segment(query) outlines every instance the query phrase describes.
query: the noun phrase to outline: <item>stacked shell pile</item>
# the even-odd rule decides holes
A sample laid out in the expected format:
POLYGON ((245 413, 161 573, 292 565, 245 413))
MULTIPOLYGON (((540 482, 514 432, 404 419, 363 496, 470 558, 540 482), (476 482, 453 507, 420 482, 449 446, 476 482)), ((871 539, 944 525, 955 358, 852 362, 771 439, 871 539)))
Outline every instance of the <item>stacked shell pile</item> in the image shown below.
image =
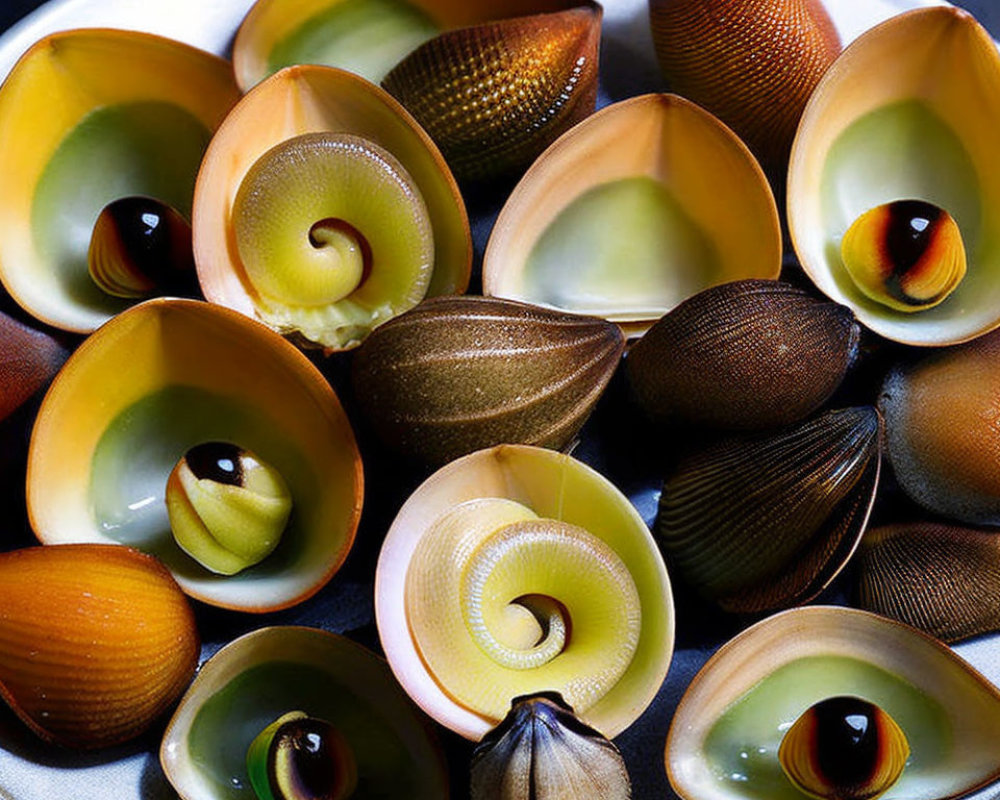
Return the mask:
POLYGON ((818 0, 649 0, 649 28, 667 92, 609 99, 599 76, 604 8, 588 0, 257 0, 235 33, 231 62, 155 34, 97 28, 60 31, 33 44, 0 87, 0 398, 3 496, 14 511, 0 541, 0 694, 20 720, 5 750, 37 735, 57 767, 78 764, 73 751, 155 740, 165 777, 184 800, 325 798, 642 799, 672 791, 685 800, 955 798, 1000 779, 1000 691, 947 645, 1000 630, 1000 330, 1000 54, 976 19, 948 5, 897 14, 843 47, 834 12, 818 0), (676 636, 711 647, 738 630, 694 676, 668 677, 676 636), (635 731, 656 732, 663 766, 650 767, 635 731))

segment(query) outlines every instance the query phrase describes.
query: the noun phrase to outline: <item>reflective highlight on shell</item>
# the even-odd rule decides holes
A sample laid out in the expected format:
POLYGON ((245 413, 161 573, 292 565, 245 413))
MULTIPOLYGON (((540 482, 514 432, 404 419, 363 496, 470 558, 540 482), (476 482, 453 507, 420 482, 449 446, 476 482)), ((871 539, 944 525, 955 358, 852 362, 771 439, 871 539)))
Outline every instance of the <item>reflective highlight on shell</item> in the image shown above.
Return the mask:
POLYGON ((800 716, 783 737, 778 756, 785 774, 799 788, 808 795, 825 800, 872 800, 881 796, 895 784, 905 767, 910 751, 905 735, 895 720, 879 707, 859 697, 839 696, 825 699, 813 705, 800 716))
POLYGON ((900 200, 871 209, 853 222, 841 242, 841 252, 845 267, 857 286, 870 298, 900 311, 912 312, 932 307, 945 300, 958 285, 966 273, 966 254, 957 224, 947 211, 920 200, 900 200))
POLYGON ((597 90, 597 61, 602 13, 599 5, 591 4, 576 9, 504 20, 443 33, 416 49, 387 74, 381 84, 407 108, 434 139, 459 180, 483 181, 514 173, 530 164, 551 142, 594 110, 597 90))

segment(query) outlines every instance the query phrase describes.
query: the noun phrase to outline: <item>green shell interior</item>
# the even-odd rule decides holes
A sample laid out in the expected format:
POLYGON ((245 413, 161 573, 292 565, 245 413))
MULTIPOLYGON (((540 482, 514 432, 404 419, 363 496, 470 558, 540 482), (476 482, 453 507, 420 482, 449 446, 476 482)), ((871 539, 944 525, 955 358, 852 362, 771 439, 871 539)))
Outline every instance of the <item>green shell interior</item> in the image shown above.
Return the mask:
POLYGON ((345 0, 335 3, 305 21, 283 40, 276 43, 268 58, 268 76, 287 66, 298 64, 317 64, 344 68, 377 84, 405 56, 417 47, 439 33, 439 28, 423 11, 402 0, 345 0))
POLYGON ((309 521, 318 506, 319 485, 305 460, 265 414, 234 398, 183 385, 167 387, 144 398, 121 411, 104 432, 95 450, 91 471, 90 498, 97 525, 105 536, 161 558, 176 575, 205 578, 209 573, 179 548, 172 537, 164 499, 167 478, 179 458, 193 445, 209 441, 228 441, 255 452, 279 470, 292 492, 292 516, 277 549, 262 562, 241 574, 265 577, 286 570, 299 559, 304 548, 309 521))
POLYGON ((38 255, 50 266, 67 297, 81 306, 111 315, 123 310, 130 303, 103 293, 93 282, 88 274, 87 258, 92 228, 102 208, 111 201, 129 195, 147 195, 169 204, 189 219, 196 175, 211 133, 196 117, 174 104, 156 101, 118 104, 99 108, 86 115, 63 139, 44 170, 35 189, 31 217, 32 236, 38 255))
POLYGON ((784 733, 805 710, 819 700, 838 695, 855 695, 876 703, 898 723, 906 735, 911 749, 911 754, 901 778, 885 797, 900 798, 926 795, 913 791, 907 795, 907 783, 926 774, 947 773, 952 747, 952 730, 950 718, 941 704, 903 679, 862 660, 839 656, 812 656, 793 661, 774 671, 728 708, 709 731, 704 748, 711 769, 719 783, 728 785, 737 797, 765 800, 802 800, 806 795, 792 785, 782 771, 777 754, 784 733))
POLYGON ((214 790, 212 796, 218 800, 252 800, 256 797, 246 771, 246 752, 253 738, 266 726, 290 710, 299 710, 332 723, 351 745, 357 763, 358 782, 354 797, 386 797, 439 799, 440 787, 424 785, 422 777, 429 767, 417 763, 393 727, 360 696, 329 673, 311 665, 276 661, 263 663, 245 670, 205 702, 194 718, 188 739, 189 754, 201 773, 209 780, 214 790))
POLYGON ((552 221, 533 246, 523 272, 524 299, 579 313, 595 313, 613 320, 635 318, 636 312, 661 315, 685 298, 718 281, 721 274, 720 258, 711 240, 662 183, 644 175, 612 181, 592 187, 566 206, 552 221))
POLYGON ((923 102, 908 99, 873 111, 853 122, 833 143, 825 163, 821 181, 821 197, 826 259, 832 278, 841 292, 875 315, 904 319, 907 315, 870 300, 857 289, 842 262, 840 248, 843 235, 858 216, 870 209, 896 199, 924 199, 948 211, 958 223, 968 256, 968 273, 953 294, 938 306, 920 312, 920 317, 929 321, 951 317, 969 301, 1000 279, 1000 240, 984 224, 980 185, 975 165, 954 129, 923 102))

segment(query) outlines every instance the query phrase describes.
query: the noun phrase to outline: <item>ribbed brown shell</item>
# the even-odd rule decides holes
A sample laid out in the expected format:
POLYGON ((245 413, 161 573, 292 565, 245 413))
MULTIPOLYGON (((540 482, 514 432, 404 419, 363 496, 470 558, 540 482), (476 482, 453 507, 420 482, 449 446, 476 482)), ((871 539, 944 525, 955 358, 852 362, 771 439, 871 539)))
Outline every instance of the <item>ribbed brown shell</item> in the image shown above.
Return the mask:
POLYGON ((777 281, 747 280, 724 284, 696 294, 663 317, 630 349, 626 361, 626 373, 635 398, 651 418, 662 423, 696 423, 731 429, 759 429, 789 424, 801 420, 820 406, 837 389, 856 354, 860 330, 850 309, 836 303, 817 301, 799 289, 777 281))
POLYGON ((981 634, 1000 630, 1000 533, 928 523, 881 527, 868 531, 858 549, 857 602, 861 608, 905 622, 947 642, 952 642, 981 634))
POLYGON ((485 180, 522 170, 562 133, 593 112, 596 103, 598 52, 602 11, 598 5, 592 4, 566 11, 511 19, 443 33, 412 52, 386 76, 381 85, 404 105, 432 137, 459 180, 485 180))
POLYGON ((199 652, 198 636, 191 607, 168 571, 158 560, 126 547, 88 544, 36 547, 0 554, 0 694, 29 727, 44 739, 75 748, 100 748, 124 742, 140 734, 178 697, 193 676, 199 652))
POLYGON ((69 355, 68 350, 49 335, 41 331, 35 330, 0 312, 0 420, 4 419, 33 394, 50 381, 69 355))
POLYGON ((805 602, 820 592, 841 569, 861 539, 877 486, 880 461, 880 417, 872 407, 831 411, 782 432, 727 439, 681 461, 663 487, 654 533, 669 565, 701 593, 729 611, 749 613, 777 609, 805 602))
POLYGON ((597 318, 577 316, 510 301, 478 297, 446 297, 426 300, 411 311, 377 328, 356 353, 353 372, 354 393, 378 434, 392 448, 430 464, 442 464, 464 454, 500 443, 531 444, 558 449, 569 443, 579 430, 616 368, 625 342, 618 326, 597 318))
POLYGON ((650 16, 655 47, 669 89, 690 99, 712 112, 736 132, 771 172, 783 172, 800 117, 816 84, 841 50, 838 35, 820 0, 650 0, 650 16))

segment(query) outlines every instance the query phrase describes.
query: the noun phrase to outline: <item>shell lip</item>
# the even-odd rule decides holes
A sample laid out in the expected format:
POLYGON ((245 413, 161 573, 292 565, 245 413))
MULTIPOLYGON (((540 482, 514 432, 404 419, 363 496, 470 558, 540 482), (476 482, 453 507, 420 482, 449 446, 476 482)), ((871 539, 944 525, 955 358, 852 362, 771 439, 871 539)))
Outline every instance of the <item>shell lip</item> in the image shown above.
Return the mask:
MULTIPOLYGON (((404 609, 400 609, 396 601, 397 576, 388 574, 394 570, 392 562, 410 559, 418 537, 407 535, 399 525, 400 518, 417 507, 422 492, 445 486, 468 467, 484 460, 501 465, 520 454, 540 453, 544 457, 569 460, 586 475, 602 482, 608 481, 590 466, 561 453, 532 445, 501 444, 471 453, 450 462, 436 471, 417 487, 400 509, 384 540, 377 564, 374 584, 375 616, 380 642, 394 676, 410 697, 429 717, 468 740, 478 741, 499 722, 458 704, 431 673, 410 632, 404 609)), ((663 649, 666 654, 644 693, 627 704, 630 722, 605 731, 589 716, 584 721, 610 739, 634 722, 653 701, 668 672, 674 649, 676 621, 672 588, 666 567, 647 526, 630 502, 625 500, 630 513, 637 521, 645 543, 655 555, 655 567, 665 603, 663 649)))
MULTIPOLYGON (((754 276, 767 279, 778 279, 781 268, 781 223, 773 190, 761 165, 747 146, 727 125, 695 103, 680 95, 666 92, 654 92, 627 98, 599 109, 561 135, 541 153, 521 176, 505 202, 490 233, 483 255, 483 295, 500 296, 502 273, 513 268, 498 265, 507 260, 503 251, 510 246, 507 241, 518 222, 519 214, 510 210, 525 203, 535 184, 543 182, 550 163, 565 158, 579 142, 586 141, 590 127, 600 125, 608 118, 629 109, 645 106, 658 107, 668 111, 672 108, 681 109, 708 121, 721 132, 748 169, 756 187, 763 190, 764 203, 767 207, 766 233, 759 238, 775 243, 776 252, 774 262, 768 273, 754 276)), ((636 315, 636 319, 615 320, 627 338, 631 339, 642 335, 656 320, 636 315)))
POLYGON ((995 50, 996 44, 974 15, 963 8, 946 4, 913 8, 890 17, 869 29, 848 44, 823 76, 808 101, 797 126, 788 162, 785 205, 789 241, 802 269, 817 288, 832 301, 846 305, 854 311, 857 320, 868 329, 880 336, 903 345, 922 347, 943 347, 966 343, 1000 327, 1000 315, 965 333, 947 333, 948 325, 939 323, 936 327, 945 331, 945 335, 931 339, 911 334, 887 331, 882 323, 884 316, 853 300, 826 279, 818 280, 815 274, 825 275, 827 268, 825 262, 819 269, 798 254, 806 252, 803 245, 807 227, 800 219, 798 197, 804 194, 806 147, 803 141, 805 131, 818 125, 822 121, 818 109, 827 107, 835 94, 833 80, 856 71, 854 64, 872 41, 901 24, 910 24, 918 20, 940 20, 939 28, 947 32, 951 28, 957 28, 970 35, 985 49, 995 50))
MULTIPOLYGON (((182 747, 192 722, 184 708, 194 693, 200 690, 203 684, 220 683, 220 678, 214 673, 222 671, 222 681, 238 677, 244 670, 260 663, 266 663, 265 659, 250 660, 248 664, 241 661, 238 668, 222 670, 222 660, 216 658, 225 652, 253 646, 279 636, 311 637, 327 647, 346 648, 354 655, 373 660, 388 668, 388 663, 384 657, 345 635, 323 629, 300 625, 268 625, 243 634, 226 644, 199 666, 198 672, 178 703, 165 727, 158 751, 158 758, 161 768, 168 779, 173 773, 173 761, 186 757, 182 747)), ((443 769, 446 759, 436 732, 429 719, 420 713, 412 713, 412 722, 422 734, 422 739, 443 769)), ((185 800, 207 800, 201 795, 186 795, 187 787, 174 786, 175 791, 185 800)), ((396 684, 392 686, 407 703, 407 710, 416 712, 413 700, 396 684)), ((449 797, 450 786, 447 780, 442 780, 443 800, 449 797)), ((391 671, 387 669, 386 675, 391 675, 391 671)))
MULTIPOLYGON (((719 663, 724 661, 730 651, 755 635, 758 630, 787 623, 790 619, 798 617, 819 617, 844 614, 867 620, 902 631, 912 638, 916 638, 940 652, 946 653, 954 667, 963 671, 1000 703, 1000 689, 964 659, 957 656, 948 646, 929 634, 899 621, 864 610, 844 606, 830 605, 811 605, 784 610, 773 614, 745 629, 724 644, 707 660, 691 681, 681 697, 680 703, 704 684, 719 663)), ((681 737, 692 734, 689 729, 683 727, 676 714, 670 724, 664 749, 666 774, 671 787, 687 800, 696 800, 682 792, 679 787, 684 785, 670 755, 681 737)), ((994 773, 983 777, 977 784, 940 798, 940 800, 956 800, 994 783, 1000 778, 1000 763, 994 773)))
MULTIPOLYGON (((214 240, 215 234, 205 233, 213 221, 201 222, 199 218, 214 213, 204 208, 222 202, 223 223, 229 228, 234 193, 228 191, 222 201, 216 198, 210 174, 215 168, 221 133, 230 125, 243 125, 244 121, 233 122, 236 114, 281 85, 294 90, 301 86, 311 91, 314 83, 334 81, 346 86, 357 95, 373 96, 398 118, 423 148, 445 186, 452 205, 448 207, 457 214, 457 227, 461 232, 459 268, 454 275, 454 286, 442 294, 462 294, 468 287, 472 271, 473 249, 470 222, 464 198, 456 180, 439 149, 424 129, 398 101, 382 88, 347 70, 320 65, 303 64, 285 67, 254 86, 246 92, 223 122, 207 148, 196 178, 192 208, 192 229, 196 271, 202 291, 209 301, 238 311, 260 322, 254 303, 257 294, 250 282, 238 254, 235 238, 228 229, 220 246, 214 240), (227 285, 221 273, 234 273, 237 286, 227 285), (219 270, 215 262, 227 261, 219 270)), ((358 133, 351 126, 338 122, 337 126, 326 128, 292 126, 296 131, 268 143, 267 148, 305 131, 328 130, 341 133, 358 133)), ((227 176, 225 181, 244 180, 246 169, 239 174, 227 176)), ((431 225, 436 229, 440 214, 431 211, 431 225)), ((432 273, 430 295, 438 265, 435 256, 435 269, 432 273)), ((337 350, 322 348, 326 356, 337 350)), ((442 251, 435 237, 435 252, 442 251)), ((296 331, 284 334, 296 339, 296 331)), ((381 144, 392 153, 392 146, 381 144)))
MULTIPOLYGON (((37 40, 22 53, 0 84, 0 92, 13 84, 24 65, 46 51, 54 59, 58 59, 61 50, 78 40, 113 43, 144 43, 152 47, 166 47, 178 53, 184 52, 200 60, 202 64, 210 64, 220 75, 229 73, 231 69, 229 62, 217 54, 184 42, 151 32, 99 26, 76 28, 52 32, 37 40)), ((72 319, 60 314, 58 305, 37 308, 34 302, 22 300, 22 292, 17 282, 13 280, 11 271, 3 266, 4 259, 0 258, 0 286, 27 312, 34 318, 53 328, 75 334, 89 334, 103 323, 92 324, 78 318, 72 319)), ((232 98, 230 104, 235 101, 237 86, 232 82, 232 98)), ((65 299, 64 306, 74 306, 73 300, 65 299)), ((112 315, 105 315, 105 322, 112 315)))
MULTIPOLYGON (((265 336, 281 359, 303 380, 310 391, 324 396, 332 409, 328 413, 346 418, 340 401, 330 386, 305 355, 291 343, 240 313, 231 309, 204 301, 185 298, 158 297, 139 303, 103 324, 93 335, 84 340, 64 366, 44 397, 35 420, 29 444, 25 484, 28 522, 38 541, 47 547, 58 543, 47 541, 46 528, 39 517, 41 506, 38 496, 38 466, 43 460, 37 432, 51 412, 58 383, 72 380, 83 373, 83 367, 103 346, 99 333, 103 330, 113 330, 136 314, 159 314, 176 309, 183 313, 207 313, 258 337, 265 336)), ((353 501, 345 527, 346 535, 335 558, 327 564, 322 575, 294 594, 280 599, 262 598, 259 602, 227 601, 219 598, 209 589, 198 589, 182 577, 173 575, 185 594, 194 599, 224 609, 258 614, 284 610, 301 603, 318 593, 342 567, 353 547, 361 517, 364 491, 364 474, 360 454, 352 431, 348 430, 354 446, 351 460, 353 475, 351 490, 353 501)), ((103 543, 92 538, 97 534, 89 533, 87 542, 103 543)), ((122 544, 107 544, 118 548, 122 544)))

